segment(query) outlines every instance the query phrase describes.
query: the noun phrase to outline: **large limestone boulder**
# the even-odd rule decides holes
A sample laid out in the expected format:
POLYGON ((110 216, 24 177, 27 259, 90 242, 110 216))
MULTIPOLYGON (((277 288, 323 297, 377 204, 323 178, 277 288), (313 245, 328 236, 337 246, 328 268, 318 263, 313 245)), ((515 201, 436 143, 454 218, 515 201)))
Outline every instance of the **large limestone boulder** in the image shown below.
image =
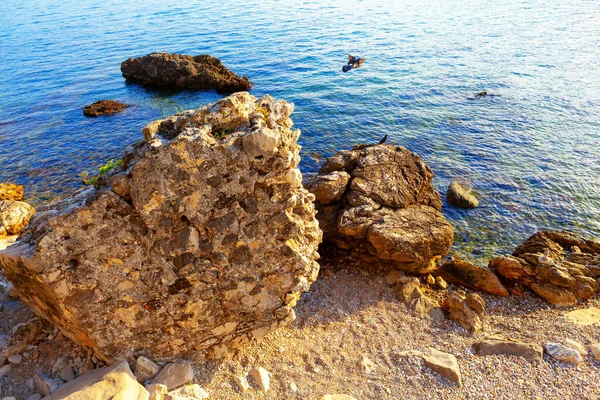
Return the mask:
POLYGON ((40 213, 23 239, 0 254, 0 264, 8 278, 35 312, 59 327, 64 334, 79 344, 92 347, 101 358, 110 363, 117 359, 143 355, 159 362, 182 357, 193 358, 203 352, 216 357, 295 319, 292 305, 318 275, 317 251, 322 235, 315 217, 314 196, 302 187, 297 140, 301 131, 290 129, 293 105, 267 96, 258 99, 242 91, 201 109, 184 112, 158 125, 157 135, 125 158, 122 171, 99 179, 90 193, 57 211, 40 213), (276 137, 275 146, 263 149, 260 155, 248 154, 245 147, 262 130, 276 137))
POLYGON ((28 223, 35 212, 35 209, 27 203, 21 201, 5 200, 0 200, 0 238, 12 235, 18 235, 21 231, 28 223))
POLYGON ((500 256, 491 260, 489 266, 499 275, 510 281, 522 284, 532 289, 536 294, 557 306, 570 306, 576 304, 579 299, 589 299, 596 295, 600 289, 600 243, 589 240, 585 240, 571 233, 562 231, 542 231, 535 234, 521 245, 517 247, 511 256, 500 256))
POLYGON ((442 202, 431 182, 434 174, 419 156, 400 146, 380 145, 359 145, 348 151, 342 151, 329 158, 320 169, 319 174, 306 183, 307 188, 316 196, 319 222, 326 240, 333 242, 342 249, 353 250, 367 258, 376 257, 403 271, 413 273, 426 273, 436 268, 436 261, 450 250, 454 235, 453 229, 440 212, 442 202))
POLYGON ((180 54, 171 54, 164 52, 156 52, 139 58, 130 58, 122 62, 121 69, 123 77, 130 81, 143 84, 179 88, 216 90, 221 93, 230 93, 248 90, 252 87, 247 77, 238 77, 223 65, 220 60, 209 55, 192 56, 180 54))

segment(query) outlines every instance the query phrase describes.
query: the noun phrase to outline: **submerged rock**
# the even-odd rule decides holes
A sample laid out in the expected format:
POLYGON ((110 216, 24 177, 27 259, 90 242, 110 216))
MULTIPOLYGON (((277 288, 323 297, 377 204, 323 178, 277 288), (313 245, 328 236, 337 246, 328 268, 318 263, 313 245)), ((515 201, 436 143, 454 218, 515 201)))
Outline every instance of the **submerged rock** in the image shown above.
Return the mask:
POLYGON ((473 209, 477 207, 479 203, 476 197, 472 194, 470 189, 466 187, 460 181, 454 181, 449 185, 446 196, 449 203, 460 208, 473 209))
POLYGON ((308 188, 317 198, 318 219, 326 240, 333 242, 340 248, 358 252, 361 256, 371 259, 375 256, 399 270, 412 273, 426 273, 436 268, 436 261, 448 252, 453 241, 454 231, 440 212, 442 202, 431 182, 434 174, 419 156, 399 146, 381 144, 355 146, 352 150, 340 152, 329 158, 322 166, 317 177, 309 181, 308 188))
POLYGON ((571 306, 576 304, 579 299, 588 299, 594 297, 600 289, 600 243, 583 239, 571 233, 562 231, 542 231, 535 234, 515 249, 512 256, 500 256, 491 260, 489 266, 499 275, 511 281, 520 283, 532 289, 536 294, 557 306, 571 306))
POLYGON ((83 108, 83 115, 90 117, 97 117, 101 115, 112 115, 118 113, 122 111, 128 107, 128 105, 114 100, 100 100, 95 102, 83 108))
POLYGON ((157 362, 204 354, 215 357, 296 319, 292 307, 300 292, 307 291, 318 275, 317 251, 322 235, 315 217, 314 196, 302 187, 299 161, 298 130, 290 130, 293 105, 265 96, 260 100, 242 91, 201 109, 184 112, 159 124, 157 135, 125 158, 122 172, 117 167, 97 185, 59 210, 36 219, 23 239, 0 254, 0 263, 7 277, 19 291, 23 300, 75 342, 92 348, 107 363, 123 357, 132 361, 135 355, 144 355, 157 362), (276 138, 274 147, 267 149, 259 156, 247 154, 244 138, 263 131, 276 138), (128 190, 119 194, 111 189, 112 179, 123 178, 129 179, 128 190))
POLYGON ((158 52, 137 58, 130 58, 122 62, 121 69, 123 77, 130 81, 143 84, 179 88, 215 90, 220 93, 230 93, 249 90, 252 86, 247 77, 239 77, 222 65, 220 60, 209 55, 192 56, 180 54, 171 54, 164 52, 158 52))

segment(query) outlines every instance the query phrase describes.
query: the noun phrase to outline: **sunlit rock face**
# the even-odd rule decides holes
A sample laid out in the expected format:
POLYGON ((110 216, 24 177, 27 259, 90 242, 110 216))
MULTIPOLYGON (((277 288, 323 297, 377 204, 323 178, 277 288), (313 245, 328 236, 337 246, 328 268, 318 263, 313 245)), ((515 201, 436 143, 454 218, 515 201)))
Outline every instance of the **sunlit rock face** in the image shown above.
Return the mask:
POLYGON ((315 217, 314 196, 302 187, 298 166, 300 146, 296 143, 301 131, 291 129, 293 105, 267 96, 259 99, 241 91, 212 105, 183 113, 149 125, 144 133, 147 140, 125 157, 123 167, 98 180, 96 187, 56 210, 39 213, 24 239, 0 254, 0 262, 7 277, 35 312, 59 327, 64 334, 79 344, 92 347, 107 362, 142 354, 158 361, 181 357, 193 358, 201 353, 216 357, 295 319, 293 308, 302 291, 307 291, 319 272, 317 248, 322 236, 315 217))
POLYGON ((355 254, 368 260, 379 260, 391 264, 396 268, 409 273, 422 274, 434 270, 437 266, 436 262, 450 250, 454 236, 453 229, 440 212, 442 202, 431 182, 434 174, 419 156, 400 146, 379 144, 355 146, 352 150, 341 151, 328 159, 320 169, 319 174, 306 182, 307 188, 316 196, 319 222, 326 240, 333 242, 340 248, 350 250, 355 254))
POLYGON ((581 299, 588 299, 596 296, 600 289, 600 242, 586 240, 570 232, 558 231, 542 231, 535 234, 515 249, 512 256, 502 256, 492 259, 489 265, 500 276, 509 281, 525 285, 534 291, 538 295, 556 306, 573 306, 581 299))

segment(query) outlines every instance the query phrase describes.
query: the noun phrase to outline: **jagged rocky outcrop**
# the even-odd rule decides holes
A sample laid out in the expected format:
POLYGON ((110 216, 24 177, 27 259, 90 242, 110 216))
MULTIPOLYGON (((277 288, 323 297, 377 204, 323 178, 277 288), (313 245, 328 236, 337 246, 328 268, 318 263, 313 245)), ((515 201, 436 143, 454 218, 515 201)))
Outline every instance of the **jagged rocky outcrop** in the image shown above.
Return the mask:
POLYGON ((184 357, 193 358, 201 352, 216 357, 295 319, 292 307, 318 274, 317 249, 322 235, 315 217, 314 196, 302 187, 297 140, 301 131, 290 129, 293 105, 267 96, 258 99, 242 91, 200 109, 185 112, 159 123, 152 136, 124 160, 124 171, 99 179, 94 189, 64 208, 38 214, 23 239, 0 254, 0 263, 6 276, 18 290, 23 300, 75 342, 93 348, 98 356, 108 362, 141 354, 158 361, 184 357))
POLYGON ((596 295, 600 288, 600 243, 583 239, 571 233, 562 231, 542 231, 535 234, 515 249, 512 256, 502 256, 492 259, 489 265, 497 274, 510 281, 522 284, 532 289, 536 294, 557 306, 570 306, 576 304, 579 299, 589 299, 596 295))
POLYGON ((113 100, 99 100, 89 105, 84 107, 83 112, 84 115, 90 117, 97 117, 103 115, 112 115, 120 112, 126 109, 129 105, 113 100))
POLYGON ((442 202, 431 182, 434 174, 419 156, 400 146, 380 144, 355 146, 352 150, 342 151, 329 158, 321 167, 318 175, 306 182, 306 187, 316 196, 319 222, 324 234, 324 239, 333 242, 340 248, 354 251, 365 258, 378 258, 393 265, 397 269, 411 273, 426 273, 436 268, 436 260, 448 253, 454 237, 453 229, 440 212, 442 202))
POLYGON ((251 84, 247 77, 239 77, 223 65, 220 60, 209 55, 192 56, 180 54, 172 54, 164 52, 156 52, 142 57, 130 58, 122 62, 121 69, 123 77, 132 82, 149 85, 177 88, 215 90, 220 93, 229 93, 250 90, 251 84))

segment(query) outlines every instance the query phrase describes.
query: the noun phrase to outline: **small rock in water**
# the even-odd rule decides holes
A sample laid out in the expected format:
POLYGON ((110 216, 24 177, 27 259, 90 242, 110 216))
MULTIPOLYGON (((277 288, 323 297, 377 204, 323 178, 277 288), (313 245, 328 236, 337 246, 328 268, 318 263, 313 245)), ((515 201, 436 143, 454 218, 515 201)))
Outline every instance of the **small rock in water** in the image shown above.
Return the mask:
POLYGON ((255 382, 260 389, 264 391, 268 391, 270 387, 270 374, 267 370, 260 366, 259 368, 251 370, 249 374, 255 382))
POLYGON ((584 345, 576 341, 566 338, 568 339, 564 339, 563 343, 568 347, 572 349, 577 351, 582 357, 586 357, 588 353, 584 345))
POLYGON ((242 392, 244 392, 250 388, 250 386, 247 380, 247 375, 235 375, 233 379, 238 386, 242 392))
POLYGON ((161 371, 161 367, 148 358, 143 356, 141 356, 136 359, 135 371, 135 375, 139 383, 140 382, 145 382, 153 378, 161 371))
POLYGON ((579 352, 561 344, 549 342, 550 343, 546 343, 544 347, 547 353, 556 360, 576 365, 584 361, 579 353, 579 352))
POLYGON ((473 209, 478 206, 479 202, 475 196, 471 193, 471 189, 462 184, 458 181, 452 181, 447 191, 447 199, 449 203, 460 208, 473 209))
POLYGON ((432 348, 431 347, 430 353, 425 355, 424 358, 425 364, 432 369, 437 372, 445 378, 456 383, 459 387, 462 386, 460 370, 456 358, 453 354, 445 353, 432 348))
POLYGON ((170 363, 165 366, 151 382, 154 383, 164 384, 167 388, 170 391, 188 383, 193 380, 194 376, 191 363, 187 361, 180 363, 170 363))
POLYGON ((370 360, 366 355, 362 355, 360 362, 360 366, 363 372, 367 374, 371 374, 371 373, 375 368, 375 363, 370 360))
POLYGON ((99 100, 89 105, 84 107, 83 112, 84 115, 90 117, 97 117, 101 115, 112 115, 118 113, 122 111, 128 107, 128 105, 114 100, 99 100))

